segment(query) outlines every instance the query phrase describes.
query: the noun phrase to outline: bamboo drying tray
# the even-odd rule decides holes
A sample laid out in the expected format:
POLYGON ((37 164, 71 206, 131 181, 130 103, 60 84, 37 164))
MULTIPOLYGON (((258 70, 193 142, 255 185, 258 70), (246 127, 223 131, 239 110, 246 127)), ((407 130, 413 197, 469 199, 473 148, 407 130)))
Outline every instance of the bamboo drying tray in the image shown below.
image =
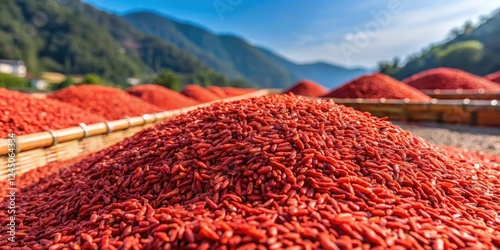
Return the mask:
POLYGON ((460 89, 454 90, 441 90, 437 89, 435 90, 420 90, 424 93, 430 97, 442 100, 448 100, 452 99, 457 100, 469 99, 474 100, 500 100, 500 92, 487 92, 482 89, 478 90, 464 90, 460 89))
POLYGON ((472 100, 468 99, 460 100, 441 100, 433 99, 429 102, 417 102, 406 100, 372 99, 371 100, 363 99, 347 99, 327 98, 335 101, 336 103, 351 107, 358 110, 371 113, 373 115, 380 117, 387 117, 391 120, 416 121, 428 121, 449 123, 458 124, 464 124, 476 126, 500 126, 500 104, 498 100, 472 100))
MULTIPOLYGON (((77 126, 64 129, 42 132, 19 136, 16 139, 16 175, 18 176, 31 170, 55 161, 71 159, 77 156, 93 153, 117 143, 128 137, 132 136, 143 129, 162 121, 167 120, 195 109, 208 106, 215 102, 225 102, 267 95, 269 94, 269 90, 259 90, 254 92, 239 96, 228 98, 181 109, 173 110, 152 114, 145 114, 141 116, 124 118, 124 119, 88 125, 84 124, 77 126)), ((6 179, 8 171, 7 167, 8 155, 8 143, 7 139, 0 139, 0 180, 6 179)))

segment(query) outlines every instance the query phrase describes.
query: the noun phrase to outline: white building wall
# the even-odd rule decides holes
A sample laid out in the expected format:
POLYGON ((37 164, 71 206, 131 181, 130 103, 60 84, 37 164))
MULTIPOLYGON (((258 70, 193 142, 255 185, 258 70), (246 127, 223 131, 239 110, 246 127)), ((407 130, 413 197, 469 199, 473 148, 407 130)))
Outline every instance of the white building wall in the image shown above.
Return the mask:
POLYGON ((13 72, 12 74, 16 75, 16 76, 24 78, 25 76, 26 78, 27 71, 26 66, 22 65, 17 65, 13 67, 13 72))
POLYGON ((13 74, 14 68, 13 70, 13 65, 7 64, 0 64, 0 73, 11 74, 13 74))

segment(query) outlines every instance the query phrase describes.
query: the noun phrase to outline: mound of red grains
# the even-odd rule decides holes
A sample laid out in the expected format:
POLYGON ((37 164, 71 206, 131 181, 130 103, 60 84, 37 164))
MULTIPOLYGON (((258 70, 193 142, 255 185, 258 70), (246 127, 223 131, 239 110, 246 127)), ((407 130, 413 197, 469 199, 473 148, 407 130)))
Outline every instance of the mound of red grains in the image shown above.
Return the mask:
POLYGON ((49 94, 48 98, 54 99, 77 106, 83 109, 111 120, 122 119, 127 116, 131 117, 145 114, 161 112, 163 110, 136 97, 130 95, 126 92, 116 88, 94 85, 78 85, 65 88, 56 92, 49 94))
POLYGON ((328 93, 328 89, 321 85, 312 81, 304 80, 302 80, 283 92, 284 93, 292 93, 295 95, 307 96, 314 97, 319 97, 324 95, 328 93))
POLYGON ((215 86, 211 86, 207 88, 209 90, 220 98, 223 99, 221 98, 226 98, 227 96, 223 89, 221 87, 215 86))
POLYGON ((383 98, 390 99, 408 99, 416 101, 429 101, 431 98, 418 90, 403 83, 389 76, 379 73, 369 75, 365 75, 358 78, 337 88, 325 95, 325 97, 342 98, 352 98, 375 99, 383 98))
POLYGON ((242 88, 228 87, 224 87, 222 88, 227 97, 233 97, 248 94, 256 91, 255 89, 249 88, 242 88))
POLYGON ((211 91, 200 86, 198 85, 193 84, 185 86, 181 92, 182 94, 199 102, 203 103, 215 101, 221 99, 220 97, 211 91))
POLYGON ((500 83, 500 71, 493 73, 488 75, 483 78, 485 78, 491 81, 498 83, 500 83))
POLYGON ((470 151, 457 148, 449 146, 441 146, 440 150, 449 155, 453 159, 462 162, 466 162, 472 164, 484 164, 480 167, 487 167, 491 168, 496 166, 497 170, 500 166, 500 155, 491 155, 476 151, 470 151))
POLYGON ((500 85, 499 85, 484 78, 457 69, 447 68, 436 68, 419 73, 403 80, 403 82, 418 89, 430 89, 428 90, 437 89, 483 89, 487 91, 500 91, 500 85))
POLYGON ((45 131, 51 129, 61 129, 77 125, 82 122, 88 124, 103 122, 104 118, 86 111, 74 106, 54 100, 46 99, 42 99, 18 92, 0 88, 0 137, 4 138, 10 133, 16 134, 17 136, 27 134, 45 131))
MULTIPOLYGON (((481 167, 453 160, 431 145, 386 121, 328 101, 282 95, 261 97, 226 103, 216 103, 149 128, 122 142, 74 165, 21 191, 23 195, 15 197, 19 222, 16 243, 7 242, 7 227, 1 227, 0 246, 26 246, 32 249, 77 249, 282 249, 494 249, 500 247, 499 213, 500 209, 500 169, 481 167)), ((0 217, 4 226, 9 221, 4 210, 0 210, 0 217)), ((6 207, 6 199, 0 205, 6 207)))
POLYGON ((154 84, 148 84, 146 85, 141 85, 132 87, 127 90, 128 93, 165 110, 170 110, 193 106, 199 105, 199 102, 195 100, 185 96, 177 92, 161 86, 154 84))

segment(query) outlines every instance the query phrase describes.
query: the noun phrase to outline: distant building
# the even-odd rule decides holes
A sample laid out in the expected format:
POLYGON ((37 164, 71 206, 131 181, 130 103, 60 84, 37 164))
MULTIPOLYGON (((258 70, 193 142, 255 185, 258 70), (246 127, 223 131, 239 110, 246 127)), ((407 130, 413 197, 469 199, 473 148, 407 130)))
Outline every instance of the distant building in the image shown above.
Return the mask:
POLYGON ((10 60, 0 59, 0 73, 11 74, 22 78, 26 77, 27 73, 27 69, 23 61, 21 60, 10 60))
POLYGON ((136 78, 127 78, 127 83, 133 86, 138 85, 140 83, 140 79, 136 78))

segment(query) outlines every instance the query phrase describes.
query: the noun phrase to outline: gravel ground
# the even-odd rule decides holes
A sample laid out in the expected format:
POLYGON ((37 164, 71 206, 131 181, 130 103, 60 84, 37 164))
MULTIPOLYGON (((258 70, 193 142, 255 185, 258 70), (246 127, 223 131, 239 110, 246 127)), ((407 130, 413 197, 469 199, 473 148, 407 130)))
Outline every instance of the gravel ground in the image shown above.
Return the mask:
POLYGON ((434 144, 439 145, 453 146, 456 147, 475 151, 479 151, 490 154, 500 155, 500 128, 484 127, 474 127, 463 125, 456 125, 433 123, 415 123, 393 122, 393 123, 402 127, 403 129, 408 130, 417 136, 419 136, 434 144))

